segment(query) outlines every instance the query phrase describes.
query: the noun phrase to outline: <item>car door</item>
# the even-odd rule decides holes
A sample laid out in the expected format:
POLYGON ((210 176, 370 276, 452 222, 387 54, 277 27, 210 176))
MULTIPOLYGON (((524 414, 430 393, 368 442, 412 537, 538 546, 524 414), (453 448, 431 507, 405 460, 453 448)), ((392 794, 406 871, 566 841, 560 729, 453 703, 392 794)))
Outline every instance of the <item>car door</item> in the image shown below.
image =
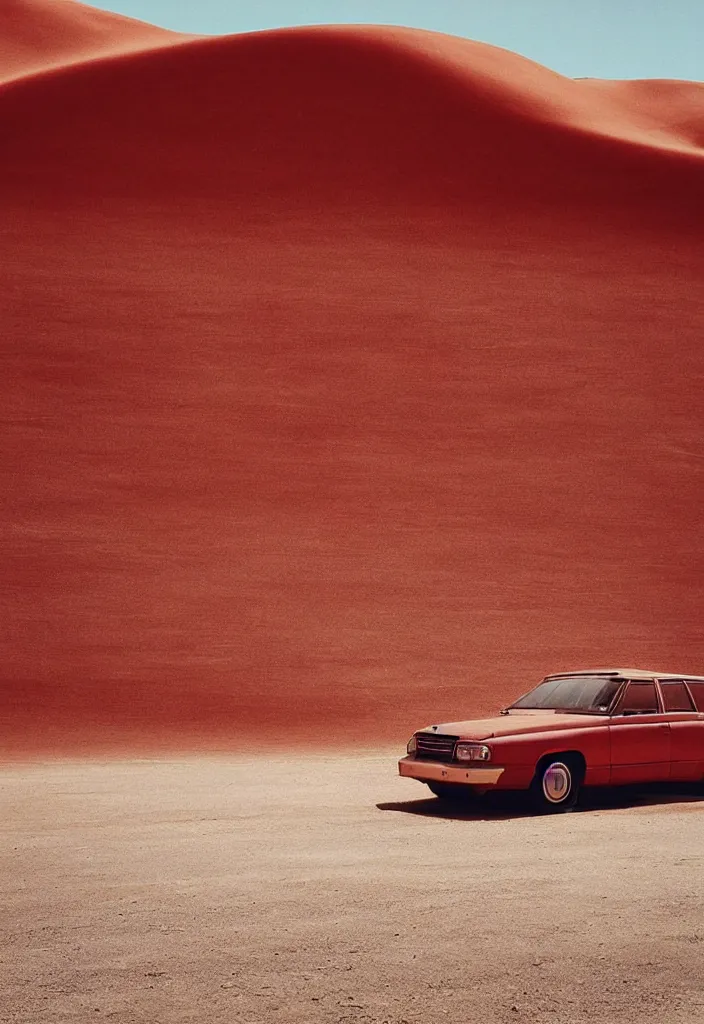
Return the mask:
POLYGON ((661 679, 659 683, 663 702, 663 708, 669 719, 671 738, 671 779, 681 781, 698 780, 704 777, 704 713, 697 711, 690 689, 695 684, 686 685, 685 680, 661 679))
POLYGON ((611 757, 611 784, 629 784, 654 781, 666 781, 670 776, 671 735, 667 716, 662 713, 655 682, 651 680, 628 681, 618 705, 609 722, 611 757))

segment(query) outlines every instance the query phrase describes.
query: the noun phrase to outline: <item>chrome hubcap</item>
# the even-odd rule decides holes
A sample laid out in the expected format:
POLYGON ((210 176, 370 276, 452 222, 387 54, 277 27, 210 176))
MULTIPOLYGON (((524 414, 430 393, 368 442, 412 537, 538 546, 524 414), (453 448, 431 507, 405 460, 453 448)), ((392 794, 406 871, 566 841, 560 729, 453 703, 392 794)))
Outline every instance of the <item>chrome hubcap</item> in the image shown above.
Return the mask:
POLYGON ((555 804, 563 802, 569 795, 571 788, 571 777, 569 769, 565 764, 559 763, 552 763, 544 773, 542 783, 542 787, 545 798, 551 803, 555 804))

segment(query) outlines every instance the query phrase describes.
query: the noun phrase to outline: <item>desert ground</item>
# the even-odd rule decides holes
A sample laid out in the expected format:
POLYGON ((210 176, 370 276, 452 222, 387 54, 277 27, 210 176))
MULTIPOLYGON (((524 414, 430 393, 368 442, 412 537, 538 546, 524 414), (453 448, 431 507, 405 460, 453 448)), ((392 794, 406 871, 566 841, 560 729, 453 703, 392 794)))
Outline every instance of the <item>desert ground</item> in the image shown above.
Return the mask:
POLYGON ((193 758, 6 766, 0 775, 2 1024, 62 1024, 109 1019, 120 1024, 183 1024, 208 1021, 230 1024, 359 1024, 457 1024, 549 1021, 553 1024, 696 1024, 704 1016, 704 800, 682 790, 587 798, 582 809, 566 815, 531 817, 513 800, 462 812, 447 810, 418 783, 395 776, 394 750, 350 754, 193 758))

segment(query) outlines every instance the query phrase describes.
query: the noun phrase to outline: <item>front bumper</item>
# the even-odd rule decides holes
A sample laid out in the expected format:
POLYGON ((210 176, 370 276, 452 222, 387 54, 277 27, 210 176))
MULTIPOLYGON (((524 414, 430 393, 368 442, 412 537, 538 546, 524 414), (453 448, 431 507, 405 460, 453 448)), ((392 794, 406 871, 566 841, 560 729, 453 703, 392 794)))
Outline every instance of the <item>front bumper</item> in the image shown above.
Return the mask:
POLYGON ((416 779, 422 781, 432 781, 470 785, 490 786, 497 783, 505 769, 501 767, 470 767, 422 760, 407 756, 398 761, 399 775, 416 779))

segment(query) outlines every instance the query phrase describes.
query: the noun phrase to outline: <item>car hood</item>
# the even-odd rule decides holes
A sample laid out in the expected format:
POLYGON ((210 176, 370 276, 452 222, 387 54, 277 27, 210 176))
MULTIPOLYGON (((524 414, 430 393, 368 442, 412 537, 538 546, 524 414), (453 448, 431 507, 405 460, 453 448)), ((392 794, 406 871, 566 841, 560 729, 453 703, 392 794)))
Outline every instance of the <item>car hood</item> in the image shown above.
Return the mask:
POLYGON ((438 735, 447 734, 471 740, 485 740, 493 737, 528 734, 530 733, 600 726, 608 724, 608 718, 590 714, 539 713, 537 714, 516 714, 483 719, 445 723, 427 727, 419 731, 438 735))

